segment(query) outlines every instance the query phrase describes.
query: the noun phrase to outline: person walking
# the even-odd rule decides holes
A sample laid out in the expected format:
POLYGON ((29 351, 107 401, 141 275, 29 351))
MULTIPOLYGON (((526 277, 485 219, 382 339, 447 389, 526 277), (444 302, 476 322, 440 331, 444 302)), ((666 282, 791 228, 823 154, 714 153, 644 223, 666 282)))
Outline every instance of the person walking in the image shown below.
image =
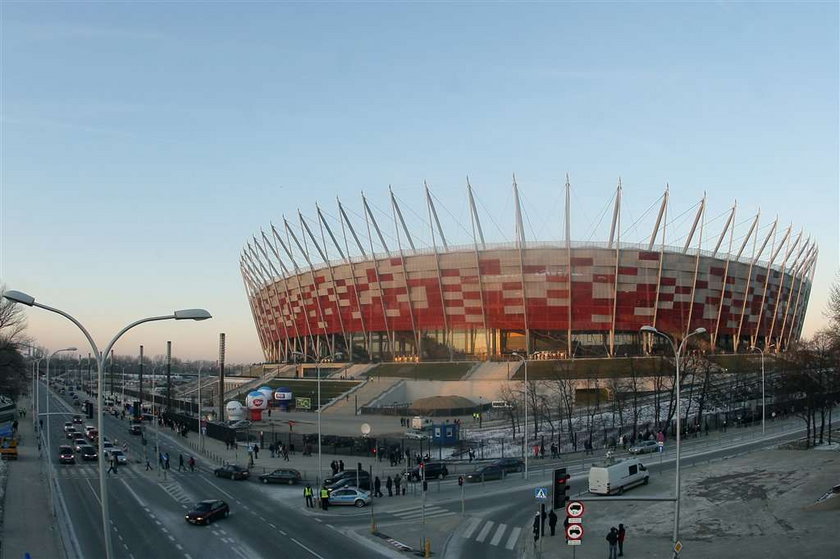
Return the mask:
POLYGON ((307 484, 304 490, 304 495, 307 508, 314 508, 313 497, 313 490, 310 484, 307 484))
POLYGON ((401 475, 398 474, 394 476, 394 484, 396 492, 397 497, 398 496, 400 495, 401 475))
POLYGON ((335 477, 338 472, 338 466, 335 460, 331 461, 330 466, 332 473, 333 477, 335 477))
POLYGON ((329 497, 329 491, 323 486, 320 491, 320 498, 321 506, 322 510, 327 511, 329 505, 328 501, 329 497))
POLYGON ((558 518, 554 510, 555 509, 551 509, 548 515, 549 524, 550 530, 550 534, 552 537, 555 536, 556 525, 558 520, 558 518))
POLYGON ((393 486, 393 482, 391 476, 389 475, 386 480, 386 486, 389 496, 389 497, 393 496, 392 490, 393 486))
POLYGON ((537 512, 533 522, 534 547, 536 547, 538 541, 540 537, 540 514, 541 513, 537 512))
POLYGON ((285 447, 284 447, 282 451, 282 453, 284 461, 289 461, 289 449, 285 447))
POLYGON ((382 497, 383 495, 381 491, 381 482, 380 478, 376 475, 374 482, 374 487, 375 491, 374 496, 377 497, 382 497))
POLYGON ((609 545, 609 559, 617 559, 617 551, 618 533, 616 528, 612 527, 606 537, 609 545))
POLYGON ((623 556, 623 544, 625 539, 626 531, 624 525, 620 523, 618 529, 617 535, 618 547, 618 556, 623 556))
POLYGON ((338 470, 339 472, 343 472, 345 468, 343 460, 339 460, 338 465, 338 470))
POLYGON ((194 457, 192 456, 191 455, 188 461, 189 467, 191 472, 194 472, 195 470, 196 461, 194 457))
POLYGON ((111 473, 113 471, 114 475, 118 473, 118 463, 117 458, 116 456, 112 456, 110 461, 110 465, 107 473, 111 473))
POLYGON ((186 471, 186 469, 183 454, 179 454, 179 462, 178 471, 186 471))
POLYGON ((258 459, 258 455, 260 448, 260 447, 258 444, 254 444, 253 451, 255 460, 258 459))
POLYGON ((152 469, 148 456, 146 458, 146 464, 145 471, 147 471, 152 470, 152 469))

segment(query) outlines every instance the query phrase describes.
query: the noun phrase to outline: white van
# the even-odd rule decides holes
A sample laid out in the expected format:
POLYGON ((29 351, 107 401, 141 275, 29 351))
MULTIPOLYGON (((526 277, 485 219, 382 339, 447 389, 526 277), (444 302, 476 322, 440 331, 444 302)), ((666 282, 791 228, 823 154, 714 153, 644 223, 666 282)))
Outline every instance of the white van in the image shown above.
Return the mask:
POLYGON ((647 484, 649 480, 649 474, 645 466, 636 457, 623 460, 591 466, 589 474, 589 491, 594 494, 609 495, 614 493, 621 494, 625 489, 642 484, 647 484))

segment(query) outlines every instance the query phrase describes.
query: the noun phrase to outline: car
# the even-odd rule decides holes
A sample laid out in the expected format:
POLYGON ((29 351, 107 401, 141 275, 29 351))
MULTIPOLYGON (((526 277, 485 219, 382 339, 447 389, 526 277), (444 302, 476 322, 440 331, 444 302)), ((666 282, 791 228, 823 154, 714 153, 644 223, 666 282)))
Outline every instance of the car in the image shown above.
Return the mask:
POLYGON ((65 422, 64 425, 64 429, 65 433, 72 430, 75 430, 74 424, 71 422, 65 422))
POLYGON ((82 435, 73 429, 68 431, 67 431, 65 435, 67 439, 72 440, 82 435))
POLYGON ((641 454, 657 452, 658 446, 657 441, 651 440, 645 440, 637 443, 630 447, 627 451, 631 454, 641 454))
POLYGON ((59 447, 59 464, 75 464, 76 463, 74 452, 72 447, 67 445, 63 445, 59 447))
POLYGON ((74 415, 72 419, 72 423, 75 424, 81 425, 83 422, 82 416, 80 415, 74 415))
POLYGON ((92 425, 86 425, 85 428, 85 434, 89 433, 92 430, 96 430, 96 427, 92 425))
POLYGON ((500 467, 506 474, 509 473, 520 472, 524 471, 524 463, 521 459, 515 458, 502 458, 490 463, 493 465, 500 467))
POLYGON ((328 500, 330 505, 352 505, 360 508, 371 503, 371 495, 368 491, 364 491, 356 488, 346 487, 335 490, 330 494, 328 500))
POLYGON ((116 458, 119 465, 124 465, 128 464, 128 460, 126 455, 124 454, 122 450, 116 449, 112 449, 109 453, 109 459, 116 458))
POLYGON ((73 442, 74 447, 76 452, 81 452, 81 447, 89 445, 88 444, 88 442, 82 437, 77 437, 73 442))
POLYGON ((90 445, 82 446, 80 452, 81 452, 82 460, 85 461, 97 460, 98 456, 96 449, 90 445))
POLYGON ((299 482, 302 478, 301 474, 298 470, 292 469, 277 469, 272 472, 258 476, 259 481, 265 484, 272 483, 285 483, 291 485, 299 482))
POLYGON ((353 487, 368 491, 372 489, 370 476, 359 477, 359 479, 353 478, 345 478, 337 481, 332 484, 326 486, 326 489, 330 492, 345 488, 353 487))
POLYGON ((232 464, 227 464, 214 470, 214 475, 217 477, 225 477, 232 480, 241 479, 246 479, 249 477, 250 473, 247 468, 232 464))
POLYGON ((130 426, 129 430, 129 434, 134 435, 142 435, 143 431, 141 425, 140 425, 135 424, 130 426))
POLYGON ((503 479, 505 475, 504 469, 497 465, 491 464, 480 467, 474 471, 469 473, 465 477, 465 481, 472 483, 486 481, 503 479))
POLYGON ((96 429, 92 429, 88 431, 86 435, 89 441, 94 441, 97 439, 98 435, 98 430, 96 429))
POLYGON ((337 482, 344 479, 349 478, 355 479, 357 478, 370 477, 369 471, 363 470, 358 470, 358 477, 356 470, 346 470, 341 472, 340 472, 333 476, 324 480, 324 486, 332 485, 337 482))
POLYGON ((228 422, 228 427, 234 429, 242 429, 250 427, 251 423, 250 421, 242 419, 243 420, 236 420, 228 422))
MULTIPOLYGON (((442 462, 428 462, 423 465, 423 469, 425 469, 425 480, 438 479, 444 479, 448 474, 448 470, 446 464, 442 462)), ((409 480, 418 481, 424 476, 421 472, 421 467, 418 466, 409 471, 409 480)))
POLYGON ((414 429, 409 429, 404 432, 404 437, 409 439, 418 440, 428 440, 431 438, 429 434, 423 431, 414 429))
POLYGON ((115 449, 114 445, 106 439, 104 439, 103 442, 103 453, 107 454, 110 451, 115 449))
POLYGON ((229 505, 225 501, 219 500, 205 500, 196 504, 193 509, 186 513, 185 519, 188 523, 195 524, 209 524, 213 521, 222 518, 226 518, 230 513, 229 505))

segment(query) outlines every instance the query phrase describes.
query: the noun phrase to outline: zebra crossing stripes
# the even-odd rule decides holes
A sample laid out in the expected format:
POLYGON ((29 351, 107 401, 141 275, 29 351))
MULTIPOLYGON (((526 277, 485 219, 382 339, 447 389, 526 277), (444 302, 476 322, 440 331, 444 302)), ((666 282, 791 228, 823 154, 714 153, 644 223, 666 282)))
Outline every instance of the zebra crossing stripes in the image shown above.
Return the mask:
POLYGON ((448 510, 444 508, 432 505, 425 506, 425 514, 422 506, 418 506, 392 511, 389 513, 403 520, 416 520, 421 518, 424 516, 428 518, 432 517, 437 518, 453 516, 457 513, 448 510))
POLYGON ((507 524, 490 520, 485 521, 483 518, 472 518, 467 521, 461 534, 461 538, 472 539, 475 533, 475 541, 493 546, 498 548, 507 535, 504 547, 508 550, 514 550, 517 542, 522 532, 522 527, 514 526, 509 530, 507 524))
POLYGON ((167 482, 161 482, 157 484, 177 502, 181 504, 189 504, 193 502, 193 500, 184 490, 178 482, 172 481, 167 482))
MULTIPOLYGON (((97 465, 61 465, 56 467, 55 471, 57 476, 62 478, 89 479, 98 479, 99 475, 97 465)), ((133 478, 139 475, 134 469, 126 466, 119 466, 117 474, 107 474, 111 477, 119 479, 121 477, 133 478)))

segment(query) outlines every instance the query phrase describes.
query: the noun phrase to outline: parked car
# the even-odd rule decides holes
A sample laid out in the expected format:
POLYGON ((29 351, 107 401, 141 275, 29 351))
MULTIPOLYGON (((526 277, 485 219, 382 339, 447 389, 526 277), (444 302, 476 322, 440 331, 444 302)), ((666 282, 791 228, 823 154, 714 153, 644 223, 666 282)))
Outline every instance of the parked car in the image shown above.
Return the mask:
POLYGON ((236 465, 228 464, 214 470, 214 475, 217 477, 225 477, 234 480, 241 479, 243 480, 248 478, 250 474, 249 469, 236 465))
POLYGON ((637 443, 630 447, 627 451, 631 454, 636 454, 636 455, 648 453, 657 452, 658 445, 657 441, 649 440, 645 440, 637 443))
POLYGON ((229 516, 230 512, 229 506, 226 502, 219 500, 206 500, 198 503, 185 515, 185 519, 188 523, 195 524, 210 524, 212 521, 229 516))
POLYGON ((59 464, 75 464, 75 455, 72 447, 66 445, 62 445, 59 449, 59 464))
POLYGON ((368 491, 372 489, 370 476, 359 477, 358 481, 355 477, 341 479, 332 484, 326 486, 326 489, 330 492, 340 489, 353 487, 368 491))
POLYGON ((491 464, 480 467, 474 471, 469 473, 465 476, 465 480, 471 483, 503 479, 505 475, 504 469, 497 465, 491 464))
POLYGON ((299 482, 302 478, 301 474, 298 470, 292 469, 277 469, 270 473, 258 476, 259 481, 265 484, 272 483, 283 483, 291 485, 299 482))
POLYGON ((82 460, 85 461, 97 460, 98 456, 96 449, 90 445, 86 445, 81 447, 81 452, 82 460))
POLYGON ((371 503, 371 496, 369 492, 354 488, 347 487, 338 489, 329 494, 329 505, 352 505, 358 507, 363 507, 371 503))
POLYGON ((501 458, 491 463, 491 464, 500 467, 506 474, 509 473, 520 472, 524 471, 524 463, 521 459, 513 458, 501 458))
MULTIPOLYGON (((324 486, 332 485, 338 481, 342 480, 346 478, 351 478, 355 480, 357 477, 357 470, 346 470, 336 474, 335 476, 328 478, 324 479, 324 486)), ((358 470, 358 478, 370 477, 369 471, 365 470, 358 470)))
MULTIPOLYGON (((425 469, 425 480, 438 479, 443 479, 449 474, 446 464, 442 462, 429 462, 423 465, 423 469, 425 469)), ((423 476, 420 465, 409 471, 409 480, 414 481, 419 481, 423 476)))
POLYGON ((129 430, 129 434, 134 435, 142 435, 142 429, 141 425, 135 424, 130 426, 129 430))
POLYGON ((409 439, 418 440, 426 440, 430 439, 430 435, 422 430, 411 429, 404 431, 404 437, 409 439))

